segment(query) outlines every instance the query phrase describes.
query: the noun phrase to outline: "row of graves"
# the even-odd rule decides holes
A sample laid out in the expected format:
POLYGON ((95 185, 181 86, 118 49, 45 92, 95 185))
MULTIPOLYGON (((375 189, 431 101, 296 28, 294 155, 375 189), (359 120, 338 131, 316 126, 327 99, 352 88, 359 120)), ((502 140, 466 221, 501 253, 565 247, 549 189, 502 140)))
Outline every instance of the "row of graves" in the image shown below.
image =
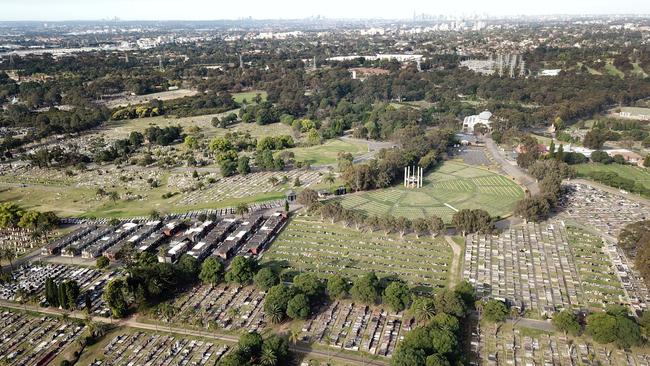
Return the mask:
POLYGON ((650 365, 650 355, 627 351, 608 346, 602 345, 579 338, 573 339, 567 337, 560 333, 552 334, 541 332, 530 332, 522 328, 514 328, 509 325, 503 325, 496 335, 491 331, 483 330, 480 335, 472 340, 473 354, 477 352, 483 356, 480 360, 480 364, 492 366, 505 365, 556 365, 560 366, 587 365, 617 365, 646 366, 650 365))
POLYGON ((58 355, 63 352, 66 348, 81 336, 85 326, 73 323, 68 324, 51 317, 34 317, 17 312, 5 311, 0 314, 0 365, 47 365, 58 355))
POLYGON ((630 282, 629 267, 619 269, 617 265, 623 260, 617 253, 612 253, 601 239, 572 227, 567 228, 562 220, 553 220, 541 224, 529 223, 509 230, 499 235, 490 236, 473 234, 467 237, 464 260, 463 277, 475 286, 479 297, 502 299, 523 313, 530 311, 537 314, 549 316, 563 309, 587 310, 613 304, 629 305, 635 311, 644 310, 650 301, 648 297, 639 298, 639 294, 647 294, 647 290, 630 292, 623 284, 630 282))
POLYGON ((219 344, 207 340, 183 338, 170 335, 145 333, 146 332, 136 332, 132 333, 123 333, 115 336, 103 347, 101 356, 91 362, 91 366, 110 365, 147 365, 166 366, 175 365, 215 365, 231 347, 227 345, 219 344))
POLYGON ((154 320, 189 326, 199 329, 221 329, 232 331, 244 329, 248 331, 260 331, 267 325, 263 310, 265 292, 260 291, 253 286, 242 287, 229 284, 221 284, 216 286, 202 286, 194 288, 182 296, 177 298, 172 302, 172 306, 180 310, 170 319, 166 318, 162 312, 156 312, 154 320))
MULTIPOLYGON (((183 194, 178 203, 185 205, 198 205, 221 201, 228 199, 233 199, 244 198, 267 193, 279 193, 286 189, 286 184, 275 184, 270 182, 274 177, 277 182, 284 182, 291 183, 298 179, 301 183, 301 187, 308 187, 320 181, 322 177, 322 173, 314 170, 292 170, 281 173, 281 175, 276 172, 256 172, 244 175, 237 175, 225 178, 221 178, 201 189, 183 194)), ((169 186, 173 186, 173 181, 169 186)))
POLYGON ((0 299, 11 301, 22 301, 19 290, 24 291, 28 296, 38 298, 42 305, 46 305, 45 300, 45 283, 49 277, 59 284, 67 280, 74 280, 79 284, 81 295, 77 302, 77 307, 81 309, 87 306, 86 294, 91 305, 90 309, 94 315, 103 316, 108 315, 110 311, 103 301, 102 297, 104 286, 118 273, 114 271, 105 273, 95 269, 83 267, 76 267, 59 264, 44 264, 44 265, 29 263, 21 266, 12 272, 13 281, 0 284, 0 299))
POLYGON ((20 228, 6 228, 4 229, 0 229, 0 249, 10 249, 14 250, 17 256, 28 253, 30 251, 43 245, 46 239, 43 237, 38 237, 34 235, 34 231, 20 228))
POLYGON ((597 229, 602 233, 610 236, 617 237, 619 233, 626 225, 640 221, 650 219, 650 207, 641 203, 628 199, 623 194, 619 195, 583 184, 579 183, 573 183, 563 186, 568 191, 559 201, 565 215, 582 224, 597 229))
POLYGON ((324 305, 317 311, 315 316, 304 323, 302 330, 302 340, 306 342, 313 342, 351 351, 361 351, 375 355, 390 357, 393 353, 397 344, 411 328, 413 325, 411 321, 404 321, 401 314, 390 312, 380 307, 358 304, 348 301, 336 301, 324 305))

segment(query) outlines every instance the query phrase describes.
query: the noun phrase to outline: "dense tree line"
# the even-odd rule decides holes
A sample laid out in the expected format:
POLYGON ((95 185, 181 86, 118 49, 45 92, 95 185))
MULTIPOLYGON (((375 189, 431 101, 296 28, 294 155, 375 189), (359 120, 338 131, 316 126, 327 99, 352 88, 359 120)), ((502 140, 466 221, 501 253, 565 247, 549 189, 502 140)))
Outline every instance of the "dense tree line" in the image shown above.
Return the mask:
POLYGON ((75 280, 66 280, 60 283, 56 283, 53 279, 48 277, 45 283, 45 298, 49 306, 56 307, 60 307, 67 310, 76 310, 77 306, 77 301, 80 294, 80 288, 78 284, 75 280))
POLYGON ((578 336, 584 333, 589 336, 596 342, 602 344, 614 344, 618 347, 624 349, 629 349, 632 347, 641 345, 643 341, 642 331, 645 331, 647 335, 650 318, 646 312, 638 319, 631 316, 628 311, 627 307, 616 305, 610 305, 603 311, 590 313, 584 318, 577 315, 571 310, 564 310, 553 315, 553 323, 557 329, 565 333, 574 336, 578 336))
POLYGON ((624 227, 621 231, 618 237, 618 244, 630 257, 634 259, 635 267, 640 273, 648 285, 650 285, 650 220, 646 220, 630 224, 624 227))

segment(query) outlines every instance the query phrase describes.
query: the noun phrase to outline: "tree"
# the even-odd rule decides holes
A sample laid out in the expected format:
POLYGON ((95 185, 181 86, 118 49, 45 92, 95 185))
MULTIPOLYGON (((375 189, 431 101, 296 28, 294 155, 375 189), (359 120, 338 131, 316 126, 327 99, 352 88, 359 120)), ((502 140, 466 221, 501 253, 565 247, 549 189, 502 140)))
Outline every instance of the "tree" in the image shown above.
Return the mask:
POLYGON ((318 196, 317 192, 309 188, 305 188, 303 191, 298 194, 297 198, 297 202, 301 204, 302 205, 309 207, 313 205, 314 203, 318 201, 318 196))
POLYGON ((197 259, 192 256, 188 254, 183 254, 180 258, 176 266, 176 268, 180 273, 184 282, 187 283, 194 283, 198 278, 199 273, 200 269, 201 269, 197 259))
POLYGON ((400 346, 393 355, 390 362, 391 366, 420 366, 425 365, 426 359, 426 353, 420 349, 416 349, 409 347, 400 346))
POLYGON ((323 282, 315 275, 310 273, 304 273, 298 275, 294 277, 293 282, 294 288, 298 291, 306 295, 312 304, 323 298, 325 294, 325 286, 323 282))
POLYGON ((327 289, 329 296, 335 299, 341 299, 347 297, 348 293, 350 287, 348 281, 340 275, 336 274, 331 276, 328 280, 327 285, 327 289))
POLYGON ((279 284, 280 280, 278 276, 272 269, 268 267, 264 267, 258 271, 258 272, 254 277, 254 282, 259 289, 266 291, 275 285, 279 284))
POLYGON ((473 285, 466 280, 462 280, 454 287, 454 291, 459 295, 465 304, 468 309, 474 306, 475 300, 475 291, 473 285))
POLYGON ((289 332, 289 340, 293 345, 297 344, 297 343, 300 339, 301 334, 300 331, 293 329, 292 328, 289 332))
POLYGON ((197 148, 198 146, 198 141, 196 137, 188 135, 189 136, 186 136, 184 140, 184 144, 188 149, 193 150, 197 148))
POLYGON ((125 316, 128 308, 127 297, 126 298, 127 284, 123 278, 117 278, 110 281, 106 286, 103 294, 103 298, 107 305, 111 310, 113 317, 117 318, 121 318, 125 316))
POLYGON ((411 221, 408 219, 404 217, 398 217, 395 221, 395 227, 400 233, 400 237, 402 238, 409 229, 411 226, 411 221))
POLYGON ((505 321, 508 315, 508 309, 505 303, 501 301, 493 299, 489 299, 483 308, 483 318, 489 321, 496 323, 505 321))
POLYGON ((238 158, 237 167, 237 172, 242 175, 243 175, 247 174, 251 172, 250 164, 249 161, 250 161, 249 157, 245 156, 242 156, 238 158))
POLYGON ((586 319, 587 326, 586 327, 586 332, 597 342, 603 344, 610 343, 616 340, 617 321, 615 316, 602 312, 591 314, 586 319))
POLYGON ((458 346, 458 340, 456 336, 453 332, 448 329, 443 328, 435 326, 430 329, 430 335, 433 346, 437 353, 451 357, 457 352, 458 346))
POLYGON ((453 291, 449 289, 443 289, 437 293, 434 298, 434 301, 436 312, 441 312, 460 317, 464 316, 466 309, 465 305, 460 295, 453 291))
POLYGON ((650 155, 649 155, 647 156, 646 156, 643 162, 643 166, 647 168, 650 168, 650 155))
POLYGON ((284 365, 289 364, 290 359, 289 347, 288 343, 286 339, 273 334, 264 340, 264 343, 262 349, 262 353, 270 351, 274 351, 273 352, 277 358, 276 365, 284 365))
POLYGON ((226 274, 225 278, 227 282, 235 282, 241 284, 247 284, 251 282, 255 273, 257 269, 257 265, 256 261, 252 258, 247 258, 243 256, 237 256, 231 263, 229 271, 226 274))
POLYGON ((262 351, 263 339, 261 335, 255 331, 250 332, 246 332, 240 336, 238 343, 239 350, 243 352, 248 358, 255 358, 259 357, 262 351))
POLYGON ((410 310, 418 323, 427 323, 432 320, 435 315, 435 308, 434 299, 427 297, 418 296, 414 298, 410 310))
POLYGON ((434 354, 427 356, 425 366, 449 366, 451 365, 449 361, 443 356, 438 354, 434 354))
POLYGON ((551 207, 548 200, 544 197, 537 195, 538 196, 528 197, 524 198, 518 202, 515 208, 514 213, 518 216, 528 221, 536 222, 540 222, 548 217, 550 213, 551 207))
POLYGON ((277 364, 278 360, 278 359, 275 353, 272 349, 265 348, 264 350, 263 348, 262 354, 260 358, 260 364, 264 366, 273 366, 277 364))
POLYGON ((411 301, 411 292, 409 288, 404 284, 400 282, 394 281, 389 284, 384 291, 383 298, 383 303, 387 304, 392 310, 396 312, 400 312, 407 308, 411 301))
POLYGON ((581 331, 581 327, 577 317, 572 310, 564 310, 553 315, 552 321, 556 328, 561 331, 565 334, 570 334, 573 336, 579 335, 581 331))
POLYGON ((107 257, 101 256, 96 260, 96 266, 98 269, 102 269, 108 267, 110 263, 109 259, 107 257))
POLYGON ((609 131, 602 129, 595 128, 587 132, 584 138, 583 145, 588 148, 593 149, 601 149, 609 137, 609 131))
POLYGON ((240 203, 236 206, 235 211, 235 213, 243 217, 245 214, 249 212, 249 208, 247 204, 245 203, 240 203))
POLYGON ((352 287, 350 292, 353 298, 357 301, 367 304, 374 304, 378 299, 380 294, 379 290, 380 286, 378 278, 374 272, 369 272, 362 276, 357 279, 354 283, 352 287))
POLYGON ((108 197, 114 204, 120 198, 119 193, 115 191, 109 191, 111 192, 107 192, 108 197))
POLYGON ((199 278, 203 283, 212 285, 216 285, 223 280, 224 265, 220 261, 213 257, 207 257, 201 265, 201 270, 199 274, 199 278))
POLYGON ((309 300, 307 296, 303 294, 298 294, 293 297, 287 304, 287 308, 286 312, 289 317, 293 319, 298 319, 303 320, 307 319, 310 313, 310 307, 309 300))
POLYGON ((295 291, 291 288, 283 284, 279 284, 270 288, 266 296, 264 306, 263 308, 266 315, 273 323, 278 323, 282 321, 286 313, 288 302, 295 295, 295 291))
POLYGON ((429 221, 428 225, 428 229, 430 233, 434 238, 438 235, 444 230, 445 226, 443 221, 440 217, 436 216, 432 216, 429 221))

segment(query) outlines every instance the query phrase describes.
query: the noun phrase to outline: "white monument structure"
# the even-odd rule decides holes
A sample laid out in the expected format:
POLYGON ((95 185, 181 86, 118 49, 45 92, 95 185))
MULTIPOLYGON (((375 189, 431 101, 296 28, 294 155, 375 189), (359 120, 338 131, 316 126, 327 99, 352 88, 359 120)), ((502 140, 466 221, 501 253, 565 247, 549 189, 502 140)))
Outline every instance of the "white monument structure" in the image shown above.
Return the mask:
POLYGON ((414 166, 414 167, 404 167, 404 188, 421 188, 423 185, 423 168, 414 166))
POLYGON ((475 125, 479 124, 483 124, 487 126, 488 130, 491 130, 491 123, 490 119, 492 115, 492 113, 486 110, 477 115, 468 116, 464 119, 463 123, 463 127, 462 129, 464 133, 473 133, 475 125))

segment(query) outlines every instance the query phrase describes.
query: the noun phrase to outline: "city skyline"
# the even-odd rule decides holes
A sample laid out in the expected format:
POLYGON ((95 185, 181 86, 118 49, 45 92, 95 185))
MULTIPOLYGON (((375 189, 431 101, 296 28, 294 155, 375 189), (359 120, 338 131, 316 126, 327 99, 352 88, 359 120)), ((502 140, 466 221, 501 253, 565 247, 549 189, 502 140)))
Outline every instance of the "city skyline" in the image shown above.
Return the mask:
POLYGON ((564 2, 557 0, 533 3, 510 0, 489 3, 476 0, 468 0, 461 3, 434 4, 421 0, 413 0, 396 8, 394 3, 384 0, 376 1, 371 4, 364 2, 345 2, 341 0, 329 1, 327 7, 317 4, 308 4, 289 1, 264 2, 260 0, 251 0, 247 2, 248 6, 243 7, 238 4, 220 4, 204 0, 185 0, 180 7, 178 2, 171 0, 142 0, 138 1, 118 0, 112 1, 102 0, 90 2, 75 0, 47 1, 43 0, 28 0, 4 4, 0 21, 53 21, 109 19, 115 17, 125 20, 207 20, 238 19, 251 17, 255 19, 297 19, 319 16, 330 18, 353 19, 367 18, 406 19, 411 18, 414 13, 419 14, 468 16, 478 14, 486 14, 492 16, 538 15, 565 14, 571 15, 592 14, 650 14, 650 3, 635 0, 622 3, 614 3, 602 0, 588 2, 584 1, 564 2))

